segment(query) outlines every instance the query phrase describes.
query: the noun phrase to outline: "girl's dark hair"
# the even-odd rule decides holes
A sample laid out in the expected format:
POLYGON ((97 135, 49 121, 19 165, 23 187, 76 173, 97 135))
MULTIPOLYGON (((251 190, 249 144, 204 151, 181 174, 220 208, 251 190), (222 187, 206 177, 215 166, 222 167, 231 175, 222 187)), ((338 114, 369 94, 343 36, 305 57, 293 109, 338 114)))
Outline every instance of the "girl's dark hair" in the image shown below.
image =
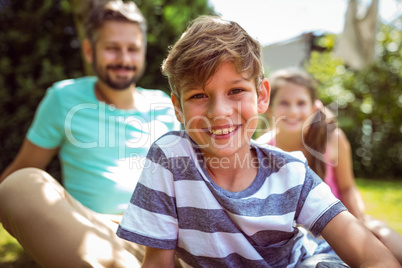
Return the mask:
MULTIPOLYGON (((321 107, 315 112, 307 132, 303 135, 302 139, 307 150, 310 168, 324 180, 326 173, 326 164, 325 159, 314 154, 314 152, 318 152, 321 156, 325 154, 329 135, 328 134, 336 128, 336 119, 321 107)), ((318 99, 316 90, 317 82, 307 73, 301 70, 295 69, 285 69, 273 73, 268 79, 271 86, 271 104, 279 89, 286 83, 293 83, 304 87, 308 90, 313 106, 318 99)))

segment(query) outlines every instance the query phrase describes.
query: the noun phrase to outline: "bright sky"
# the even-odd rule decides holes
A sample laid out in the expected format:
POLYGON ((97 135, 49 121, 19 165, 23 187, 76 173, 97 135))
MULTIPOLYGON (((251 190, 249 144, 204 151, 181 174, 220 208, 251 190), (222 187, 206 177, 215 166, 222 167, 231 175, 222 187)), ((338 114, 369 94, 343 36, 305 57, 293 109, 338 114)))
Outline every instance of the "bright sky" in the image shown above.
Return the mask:
MULTIPOLYGON (((333 33, 341 33, 343 29, 345 11, 347 6, 348 0, 208 0, 216 12, 226 18, 237 22, 252 36, 258 40, 263 46, 272 43, 289 39, 305 32, 316 31, 323 31, 333 33)), ((384 20, 389 21, 402 13, 402 0, 380 0, 379 11, 380 15, 384 20)), ((360 0, 364 3, 372 2, 368 0, 360 0)))

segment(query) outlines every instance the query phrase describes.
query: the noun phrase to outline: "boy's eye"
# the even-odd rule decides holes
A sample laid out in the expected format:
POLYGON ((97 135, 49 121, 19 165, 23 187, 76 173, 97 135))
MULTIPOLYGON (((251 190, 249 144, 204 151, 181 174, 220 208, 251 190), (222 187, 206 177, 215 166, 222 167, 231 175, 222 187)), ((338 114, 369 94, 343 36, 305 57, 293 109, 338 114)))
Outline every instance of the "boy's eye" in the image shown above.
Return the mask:
POLYGON ((237 88, 236 89, 232 89, 229 93, 229 95, 234 94, 238 94, 244 91, 243 89, 237 88))
POLYGON ((288 102, 286 101, 280 101, 279 104, 283 106, 289 105, 288 104, 288 102))
POLYGON ((206 95, 202 93, 198 93, 200 94, 196 94, 192 96, 191 95, 191 99, 201 99, 206 97, 206 95))

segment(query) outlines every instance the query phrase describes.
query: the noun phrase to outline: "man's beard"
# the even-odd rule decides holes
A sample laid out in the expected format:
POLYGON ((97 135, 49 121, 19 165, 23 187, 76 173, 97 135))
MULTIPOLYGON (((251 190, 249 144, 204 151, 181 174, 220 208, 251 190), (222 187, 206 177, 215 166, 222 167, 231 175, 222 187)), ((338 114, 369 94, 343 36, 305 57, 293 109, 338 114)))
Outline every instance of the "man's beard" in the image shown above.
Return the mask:
POLYGON ((125 66, 120 64, 118 65, 107 65, 105 70, 100 69, 97 64, 96 57, 97 56, 94 56, 93 61, 93 69, 95 73, 100 80, 111 88, 115 90, 123 90, 129 88, 131 85, 136 84, 141 77, 143 73, 145 68, 140 69, 139 71, 137 66, 125 66), (134 76, 130 79, 123 79, 119 80, 117 79, 113 80, 108 74, 108 69, 121 69, 130 70, 134 72, 134 76))

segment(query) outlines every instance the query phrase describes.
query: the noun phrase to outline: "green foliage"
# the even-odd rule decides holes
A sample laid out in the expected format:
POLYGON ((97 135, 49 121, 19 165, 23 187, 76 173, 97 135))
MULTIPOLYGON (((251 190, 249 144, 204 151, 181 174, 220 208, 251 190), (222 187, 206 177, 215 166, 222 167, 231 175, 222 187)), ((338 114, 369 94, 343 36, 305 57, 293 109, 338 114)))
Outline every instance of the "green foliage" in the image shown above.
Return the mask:
POLYGON ((3 262, 14 261, 22 255, 23 255, 23 250, 21 246, 18 243, 16 239, 7 233, 0 223, 0 258, 1 262, 0 263, 3 262))
MULTIPOLYGON (((47 88, 57 81, 62 79, 79 77, 84 74, 79 41, 72 14, 72 6, 70 0, 5 0, 0 2, 0 114, 0 147, 3 151, 0 155, 0 173, 12 161, 18 150, 32 121, 34 113, 47 88)), ((160 68, 162 61, 167 54, 167 48, 175 42, 186 27, 187 22, 201 14, 212 14, 213 10, 208 5, 208 0, 162 0, 152 1, 139 0, 135 1, 148 21, 148 49, 145 75, 138 84, 145 88, 156 88, 169 92, 167 80, 161 75, 160 68)), ((47 171, 59 179, 58 160, 54 160, 47 171)))
POLYGON ((167 80, 161 73, 160 69, 163 60, 167 55, 168 51, 168 47, 174 44, 186 28, 189 21, 203 14, 208 15, 214 14, 213 10, 208 4, 208 0, 162 0, 152 1, 140 0, 135 0, 135 2, 141 10, 147 19, 148 25, 148 32, 147 65, 144 75, 139 83, 143 88, 155 88, 170 92, 167 80))
POLYGON ((3 227, 0 222, 0 267, 14 267, 35 268, 39 268, 40 266, 34 262, 31 258, 28 257, 21 246, 16 239, 9 234, 3 227))
POLYGON ((330 51, 334 49, 335 47, 337 36, 334 34, 327 34, 325 35, 324 35, 319 38, 314 39, 314 45, 318 47, 322 48, 328 51, 330 51))
MULTIPOLYGON (((20 146, 33 117, 34 112, 46 89, 55 81, 71 77, 76 77, 82 75, 80 54, 78 42, 73 25, 73 19, 71 13, 66 10, 66 5, 60 5, 62 1, 44 0, 40 1, 30 0, 2 1, 0 8, 0 115, 0 147, 3 151, 0 155, 0 172, 13 159, 20 146)), ((52 164, 50 170, 57 170, 57 164, 52 164)))
POLYGON ((402 142, 401 138, 402 126, 402 32, 390 25, 382 25, 377 37, 378 44, 376 61, 369 67, 360 71, 356 71, 346 68, 340 59, 336 59, 330 50, 323 53, 313 53, 306 69, 320 82, 319 95, 326 105, 336 102, 339 108, 338 113, 339 124, 349 138, 352 147, 355 173, 359 176, 396 176, 402 172, 402 142))

